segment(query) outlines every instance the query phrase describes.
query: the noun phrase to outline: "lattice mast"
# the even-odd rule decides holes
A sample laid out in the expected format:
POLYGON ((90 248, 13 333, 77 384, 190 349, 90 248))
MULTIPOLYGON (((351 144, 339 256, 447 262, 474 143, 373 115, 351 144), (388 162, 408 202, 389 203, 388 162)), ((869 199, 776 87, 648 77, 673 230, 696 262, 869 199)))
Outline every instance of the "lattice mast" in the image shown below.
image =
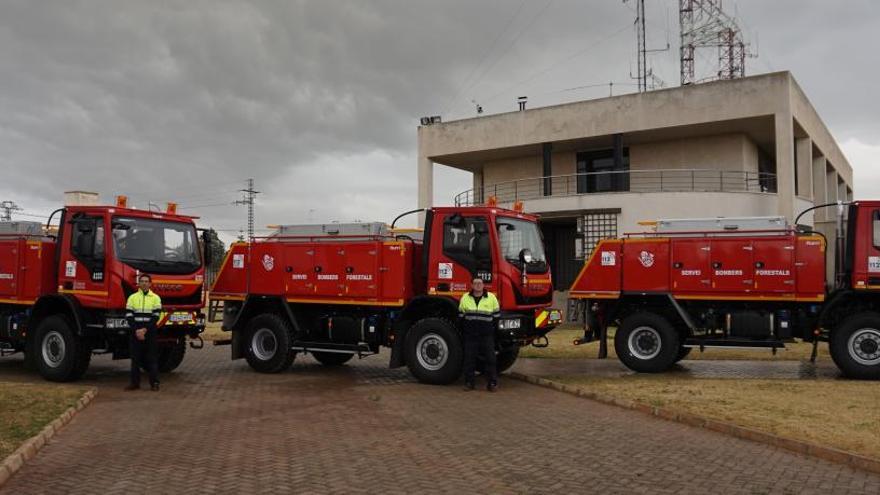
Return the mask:
POLYGON ((679 0, 680 34, 680 58, 681 84, 685 85, 716 80, 741 78, 745 76, 745 58, 755 56, 749 50, 749 45, 744 41, 742 32, 735 18, 728 15, 723 11, 722 0, 679 0), (717 51, 717 67, 714 73, 698 75, 696 60, 698 53, 709 50, 717 51))

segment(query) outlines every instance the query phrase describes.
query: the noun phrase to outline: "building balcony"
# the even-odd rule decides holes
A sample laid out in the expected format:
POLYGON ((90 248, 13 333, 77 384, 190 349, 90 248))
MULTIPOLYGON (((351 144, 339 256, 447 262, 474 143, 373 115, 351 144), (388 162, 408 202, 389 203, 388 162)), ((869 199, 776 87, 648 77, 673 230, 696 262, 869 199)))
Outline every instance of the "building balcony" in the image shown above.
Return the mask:
POLYGON ((640 169, 636 170, 594 172, 519 179, 491 184, 461 192, 454 197, 455 206, 468 206, 484 204, 489 197, 495 197, 499 203, 506 203, 597 194, 636 193, 680 193, 684 192, 707 193, 776 193, 776 174, 737 170, 701 169, 640 169))

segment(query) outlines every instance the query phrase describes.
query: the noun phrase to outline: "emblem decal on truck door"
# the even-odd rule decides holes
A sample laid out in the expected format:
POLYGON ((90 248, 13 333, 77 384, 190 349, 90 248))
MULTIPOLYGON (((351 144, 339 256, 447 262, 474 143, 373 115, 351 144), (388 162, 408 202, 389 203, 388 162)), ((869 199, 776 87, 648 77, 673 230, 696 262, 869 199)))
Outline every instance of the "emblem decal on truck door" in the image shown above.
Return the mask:
POLYGON ((268 271, 272 271, 274 267, 274 258, 268 254, 264 254, 262 258, 262 264, 265 270, 268 271))
POLYGON ((76 273, 76 265, 77 265, 76 261, 66 261, 65 266, 65 277, 75 277, 76 273))
POLYGON ((613 251, 601 251, 601 266, 616 266, 616 253, 613 251))
POLYGON ((438 279, 453 279, 453 263, 438 263, 438 279))
POLYGON ((652 253, 645 251, 641 251, 640 256, 639 254, 639 259, 641 263, 644 267, 649 268, 654 265, 654 256, 652 253))

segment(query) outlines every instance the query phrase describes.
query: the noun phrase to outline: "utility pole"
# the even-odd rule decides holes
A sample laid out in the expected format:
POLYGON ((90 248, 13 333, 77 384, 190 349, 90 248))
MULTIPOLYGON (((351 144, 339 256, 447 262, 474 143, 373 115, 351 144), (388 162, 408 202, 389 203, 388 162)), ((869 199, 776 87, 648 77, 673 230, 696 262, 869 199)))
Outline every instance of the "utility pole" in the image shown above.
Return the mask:
POLYGON ((249 242, 252 242, 254 238, 254 212, 255 198, 259 191, 254 190, 254 179, 250 177, 247 181, 247 188, 239 191, 245 194, 244 195, 243 199, 232 202, 235 205, 246 205, 248 208, 248 227, 247 229, 249 242))
POLYGON ((0 210, 2 210, 2 214, 0 214, 0 221, 4 221, 8 222, 12 221, 12 213, 16 211, 20 211, 22 210, 16 203, 12 201, 7 200, 0 202, 0 210))

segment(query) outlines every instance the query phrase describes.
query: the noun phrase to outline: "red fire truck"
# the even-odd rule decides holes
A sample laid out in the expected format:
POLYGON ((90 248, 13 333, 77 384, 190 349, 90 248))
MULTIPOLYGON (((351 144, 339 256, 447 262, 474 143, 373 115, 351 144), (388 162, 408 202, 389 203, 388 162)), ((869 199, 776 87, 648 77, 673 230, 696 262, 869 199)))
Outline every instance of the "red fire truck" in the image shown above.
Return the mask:
POLYGON ((36 368, 44 378, 54 381, 75 381, 86 371, 92 354, 112 354, 114 359, 129 358, 129 330, 125 317, 126 300, 137 288, 137 275, 145 273, 152 275, 154 291, 162 298, 164 312, 159 322, 159 371, 171 371, 183 361, 187 336, 197 339, 204 329, 203 290, 205 255, 200 253, 196 228, 192 217, 175 214, 176 205, 170 204, 166 213, 127 208, 125 197, 119 197, 116 206, 67 206, 53 212, 46 226, 33 222, 0 222, 0 355, 24 352, 26 365, 36 368), (56 214, 61 216, 57 230, 49 226, 56 214))
POLYGON ((381 224, 337 224, 281 227, 277 235, 232 246, 211 290, 211 305, 223 300, 222 329, 232 332, 232 359, 244 358, 255 371, 273 373, 289 368, 298 352, 308 352, 325 365, 340 365, 355 356, 377 354, 382 346, 391 347, 390 367, 408 366, 415 377, 424 383, 443 384, 457 380, 462 370, 463 346, 456 322, 458 298, 468 290, 471 280, 478 275, 498 297, 502 310, 496 337, 499 371, 511 367, 521 347, 537 341, 560 321, 559 312, 546 310, 552 298, 552 284, 536 217, 521 212, 491 207, 435 208, 426 210, 424 232, 399 231, 381 224))
POLYGON ((585 300, 587 330, 584 341, 601 334, 603 341, 608 326, 617 326, 614 343, 617 356, 627 367, 640 372, 660 372, 686 356, 692 348, 726 347, 779 349, 796 337, 815 344, 826 340, 835 363, 847 377, 880 379, 880 201, 859 201, 839 207, 836 282, 826 289, 826 237, 805 227, 790 227, 781 219, 712 219, 713 227, 695 220, 659 221, 655 232, 628 235, 621 239, 600 241, 572 287, 571 297, 585 300))

